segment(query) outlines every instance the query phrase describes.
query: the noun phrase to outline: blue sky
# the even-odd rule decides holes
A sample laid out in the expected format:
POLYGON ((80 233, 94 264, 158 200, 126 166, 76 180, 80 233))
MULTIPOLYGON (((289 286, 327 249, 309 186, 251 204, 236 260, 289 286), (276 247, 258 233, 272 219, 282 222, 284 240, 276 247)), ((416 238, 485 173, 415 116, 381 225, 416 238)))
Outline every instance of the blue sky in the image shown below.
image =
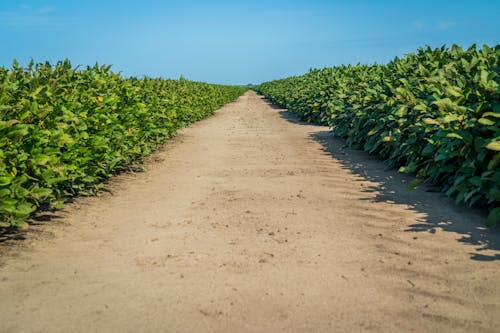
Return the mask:
POLYGON ((70 59, 73 65, 102 64, 113 64, 113 69, 127 75, 177 78, 181 75, 192 80, 229 84, 256 83, 303 73, 313 68, 346 64, 384 62, 416 50, 419 46, 430 45, 434 47, 456 43, 467 48, 473 43, 494 45, 500 43, 500 0, 452 1, 439 0, 401 1, 380 0, 376 1, 322 1, 318 0, 280 1, 273 0, 231 1, 169 1, 141 0, 133 1, 7 0, 0 0, 0 66, 9 67, 15 57, 24 65, 32 58, 37 62, 70 59))

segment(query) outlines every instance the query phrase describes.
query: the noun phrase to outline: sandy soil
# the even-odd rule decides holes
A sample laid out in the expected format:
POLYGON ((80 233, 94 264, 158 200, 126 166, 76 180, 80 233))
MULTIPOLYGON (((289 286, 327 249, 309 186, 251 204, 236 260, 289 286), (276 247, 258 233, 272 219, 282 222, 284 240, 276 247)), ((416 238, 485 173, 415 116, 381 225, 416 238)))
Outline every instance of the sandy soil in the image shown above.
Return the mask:
POLYGON ((498 332, 500 325, 500 234, 482 228, 484 212, 457 207, 441 194, 424 189, 406 191, 409 178, 389 169, 375 157, 343 147, 342 141, 329 137, 327 128, 300 123, 283 110, 273 108, 253 92, 248 92, 237 101, 224 107, 214 116, 185 129, 145 163, 145 172, 122 174, 109 183, 110 192, 98 197, 79 199, 46 223, 42 215, 25 235, 3 235, 0 247, 0 332, 445 332, 498 332), (9 239, 25 237, 24 241, 9 239))

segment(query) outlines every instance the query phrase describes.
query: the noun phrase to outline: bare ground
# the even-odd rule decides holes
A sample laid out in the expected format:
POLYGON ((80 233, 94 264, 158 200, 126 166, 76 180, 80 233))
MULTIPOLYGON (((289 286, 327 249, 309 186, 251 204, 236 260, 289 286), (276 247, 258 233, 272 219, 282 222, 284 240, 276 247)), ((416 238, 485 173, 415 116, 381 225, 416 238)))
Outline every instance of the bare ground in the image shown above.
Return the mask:
POLYGON ((42 215, 25 235, 4 235, 0 247, 0 332, 386 332, 498 332, 500 325, 500 234, 482 228, 484 212, 457 207, 441 194, 405 188, 409 178, 385 168, 383 163, 365 153, 344 148, 341 140, 331 138, 327 128, 300 123, 285 111, 272 107, 254 93, 248 92, 236 102, 223 107, 215 116, 185 129, 145 163, 146 172, 124 174, 113 179, 108 186, 111 192, 100 197, 78 199, 46 224, 42 215), (25 241, 8 239, 25 236, 25 241))

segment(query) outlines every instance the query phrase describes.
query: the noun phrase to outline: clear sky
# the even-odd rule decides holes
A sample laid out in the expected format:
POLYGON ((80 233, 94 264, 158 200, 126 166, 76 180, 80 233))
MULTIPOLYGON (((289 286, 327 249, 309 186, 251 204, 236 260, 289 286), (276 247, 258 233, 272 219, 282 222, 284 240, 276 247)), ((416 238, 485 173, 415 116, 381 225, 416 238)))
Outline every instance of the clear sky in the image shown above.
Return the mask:
POLYGON ((343 1, 297 0, 199 1, 189 0, 171 1, 148 0, 122 1, 88 0, 0 0, 0 66, 10 67, 14 58, 25 64, 32 58, 37 62, 70 59, 73 65, 113 64, 113 69, 127 75, 177 78, 181 75, 191 80, 230 84, 256 83, 303 73, 313 68, 346 64, 384 62, 416 50, 419 46, 430 45, 434 47, 456 43, 467 48, 473 43, 495 45, 500 43, 500 0, 453 1, 441 0, 403 0, 343 1))

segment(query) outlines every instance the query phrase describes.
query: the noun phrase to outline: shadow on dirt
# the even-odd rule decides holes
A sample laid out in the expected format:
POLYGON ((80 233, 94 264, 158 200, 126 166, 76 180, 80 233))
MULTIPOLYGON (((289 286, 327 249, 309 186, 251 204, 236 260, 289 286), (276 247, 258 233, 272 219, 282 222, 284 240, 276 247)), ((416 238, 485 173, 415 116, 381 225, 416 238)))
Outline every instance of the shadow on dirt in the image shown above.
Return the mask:
MULTIPOLYGON (((487 215, 486 210, 466 207, 462 205, 456 205, 452 199, 432 187, 423 185, 413 190, 408 190, 408 184, 413 180, 412 176, 399 173, 395 168, 390 168, 379 158, 364 151, 348 148, 343 139, 333 137, 331 132, 327 130, 321 130, 325 126, 318 126, 318 131, 310 132, 310 137, 321 144, 325 153, 339 161, 344 168, 368 181, 378 183, 364 191, 376 193, 375 198, 368 199, 380 202, 392 201, 397 204, 402 204, 406 205, 424 216, 405 230, 409 232, 428 232, 435 233, 439 229, 460 235, 459 242, 475 246, 476 250, 470 253, 470 259, 484 261, 500 261, 500 227, 486 228, 484 223, 487 215)), ((283 109, 273 106, 279 113, 282 118, 299 125, 312 125, 299 120, 294 114, 283 109)))
MULTIPOLYGON (((0 244, 18 241, 21 246, 23 241, 27 240, 31 234, 38 234, 43 233, 44 227, 48 225, 51 222, 56 222, 62 219, 61 210, 52 208, 47 205, 43 205, 35 211, 21 227, 0 226, 0 244)), ((117 174, 128 172, 132 173, 143 172, 145 171, 140 164, 127 166, 126 170, 115 173, 117 174)), ((103 193, 112 193, 106 186, 99 189, 98 194, 103 193)), ((65 204, 70 204, 75 201, 76 197, 70 197, 65 200, 65 204)), ((90 191, 88 194, 81 194, 80 197, 91 196, 97 195, 90 191)), ((107 180, 101 184, 107 185, 107 180)))
POLYGON ((38 211, 27 221, 25 225, 19 228, 13 227, 0 227, 0 244, 5 243, 12 241, 23 241, 27 239, 29 234, 33 232, 37 227, 43 226, 53 221, 58 220, 62 218, 62 216, 56 214, 52 211, 38 211))
POLYGON ((316 126, 306 122, 305 121, 300 119, 299 116, 270 102, 268 99, 261 97, 264 102, 271 108, 275 110, 279 111, 279 115, 286 120, 295 124, 305 126, 316 126))
POLYGON ((9 241, 18 241, 25 240, 26 238, 26 232, 23 230, 19 230, 18 228, 12 227, 0 227, 0 244, 9 241))

